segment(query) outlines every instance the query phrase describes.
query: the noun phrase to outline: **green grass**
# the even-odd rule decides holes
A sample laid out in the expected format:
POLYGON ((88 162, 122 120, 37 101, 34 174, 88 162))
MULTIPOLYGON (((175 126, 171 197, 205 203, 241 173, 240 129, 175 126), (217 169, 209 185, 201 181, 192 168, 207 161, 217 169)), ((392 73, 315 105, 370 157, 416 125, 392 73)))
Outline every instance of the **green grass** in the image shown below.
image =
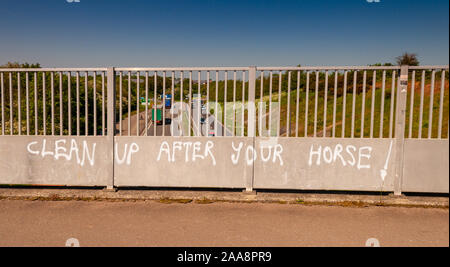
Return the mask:
MULTIPOLYGON (((335 115, 336 128, 334 129, 336 137, 361 137, 362 132, 364 137, 372 137, 376 138, 381 137, 385 138, 395 136, 395 99, 392 114, 391 109, 392 101, 391 88, 385 88, 384 101, 382 105, 382 92, 381 88, 376 88, 374 96, 375 101, 372 109, 372 89, 367 90, 364 98, 362 91, 353 95, 353 88, 348 88, 345 98, 345 115, 343 118, 344 106, 344 96, 337 97, 336 102, 336 117, 335 115), (354 114, 354 121, 351 120, 354 114), (363 125, 360 123, 364 120, 363 125)), ((315 116, 317 117, 316 132, 316 136, 322 136, 324 129, 323 125, 324 117, 325 97, 319 92, 317 99, 317 115, 315 115, 315 92, 310 90, 307 102, 305 91, 300 90, 298 103, 299 111, 298 122, 296 116, 297 94, 297 90, 291 90, 289 114, 290 132, 290 136, 294 136, 297 125, 298 123, 298 136, 305 136, 305 128, 307 136, 313 136, 315 116), (305 127, 306 104, 308 101, 307 127, 305 127)), ((420 96, 416 91, 414 96, 413 113, 412 121, 410 118, 410 100, 411 92, 408 90, 405 119, 405 137, 409 137, 410 122, 411 124, 411 138, 417 138, 420 130, 419 120, 420 100, 420 96)), ((447 138, 448 133, 449 107, 449 99, 448 82, 444 90, 442 110, 441 138, 447 138)), ((440 92, 435 92, 433 99, 431 138, 438 138, 440 106, 440 92)), ((334 97, 332 89, 328 94, 326 105, 326 122, 325 127, 326 135, 330 137, 333 133, 333 113, 334 97)), ((422 138, 427 138, 429 127, 429 111, 431 96, 425 92, 423 104, 422 138)), ((287 92, 282 92, 281 99, 281 120, 280 124, 283 131, 287 127, 288 99, 287 92)), ((273 92, 273 100, 277 102, 278 94, 273 92)), ((264 97, 264 101, 268 102, 269 98, 264 97)))

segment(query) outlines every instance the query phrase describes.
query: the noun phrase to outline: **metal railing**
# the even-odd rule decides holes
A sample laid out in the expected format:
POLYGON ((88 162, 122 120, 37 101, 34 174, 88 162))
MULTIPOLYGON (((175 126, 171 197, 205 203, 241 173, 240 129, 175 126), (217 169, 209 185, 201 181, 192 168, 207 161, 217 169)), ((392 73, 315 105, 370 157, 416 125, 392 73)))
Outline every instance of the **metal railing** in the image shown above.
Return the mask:
POLYGON ((361 138, 396 138, 396 118, 398 113, 404 111, 404 122, 405 138, 449 138, 449 113, 448 66, 410 66, 404 69, 407 81, 407 96, 403 105, 399 106, 401 66, 326 66, 322 67, 228 67, 194 68, 78 68, 0 69, 1 107, 1 135, 52 135, 103 136, 107 134, 107 129, 114 127, 118 136, 206 136, 210 137, 247 136, 361 138), (111 112, 107 106, 107 90, 112 92, 111 112), (106 75, 112 81, 109 87, 106 75), (106 125, 110 118, 111 127, 106 125))
POLYGON ((217 67, 213 68, 115 68, 118 79, 118 135, 135 136, 163 136, 168 135, 181 136, 243 136, 247 134, 244 120, 246 100, 246 94, 248 94, 248 67, 217 67), (158 116, 158 108, 161 112, 161 122, 152 118, 158 116), (170 106, 165 104, 170 94, 170 106))
POLYGON ((1 109, 1 135, 92 135, 105 135, 106 127, 106 95, 105 90, 107 86, 105 80, 106 68, 49 68, 25 69, 0 69, 1 109))
MULTIPOLYGON (((332 67, 269 67, 257 68, 260 79, 255 83, 260 84, 256 91, 257 97, 263 108, 258 120, 260 136, 264 136, 260 126, 266 124, 260 117, 268 113, 265 109, 268 103, 269 136, 306 137, 395 138, 395 120, 399 108, 396 104, 397 91, 400 85, 400 66, 370 66, 332 67), (276 111, 280 116, 276 121, 272 123, 273 103, 277 104, 276 111)), ((406 137, 413 138, 423 138, 422 131, 424 127, 428 130, 427 138, 448 138, 448 66, 423 66, 419 67, 409 67, 409 93, 406 122, 408 129, 406 137), (420 107, 414 100, 414 75, 417 70, 422 71, 420 107), (435 81, 434 77, 436 72, 440 72, 440 89, 438 98, 434 97, 435 91, 435 81), (425 86, 432 87, 428 95, 424 96, 424 90, 425 86), (428 111, 424 112, 424 103, 427 103, 428 111), (414 115, 417 108, 419 114, 414 115), (433 122, 435 116, 440 117, 433 122), (439 115, 435 115, 437 108, 439 115)))

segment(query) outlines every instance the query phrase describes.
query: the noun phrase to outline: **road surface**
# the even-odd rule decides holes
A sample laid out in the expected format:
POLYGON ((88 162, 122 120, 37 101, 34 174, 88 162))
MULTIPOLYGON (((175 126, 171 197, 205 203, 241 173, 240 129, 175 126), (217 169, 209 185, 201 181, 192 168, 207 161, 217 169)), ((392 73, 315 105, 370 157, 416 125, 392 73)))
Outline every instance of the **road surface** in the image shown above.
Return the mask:
POLYGON ((381 246, 449 246, 449 209, 406 208, 390 207, 372 207, 362 208, 352 207, 306 206, 293 204, 241 203, 182 204, 178 203, 166 204, 153 201, 139 202, 38 201, 0 200, 0 246, 64 246, 68 238, 77 238, 81 246, 364 246, 368 238, 377 238, 381 246))

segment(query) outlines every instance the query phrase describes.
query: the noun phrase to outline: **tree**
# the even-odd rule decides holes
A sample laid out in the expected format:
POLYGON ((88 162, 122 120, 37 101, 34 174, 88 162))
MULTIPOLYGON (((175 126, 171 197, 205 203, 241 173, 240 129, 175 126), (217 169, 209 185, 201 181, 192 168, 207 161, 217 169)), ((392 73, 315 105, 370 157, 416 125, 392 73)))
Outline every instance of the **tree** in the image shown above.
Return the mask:
POLYGON ((16 62, 9 62, 3 65, 0 65, 0 68, 39 68, 41 67, 39 63, 31 64, 30 64, 27 62, 20 64, 22 63, 16 62))
POLYGON ((418 66, 419 64, 419 62, 417 58, 417 55, 413 53, 409 53, 405 52, 403 55, 396 57, 396 60, 397 64, 401 66, 401 65, 418 66))

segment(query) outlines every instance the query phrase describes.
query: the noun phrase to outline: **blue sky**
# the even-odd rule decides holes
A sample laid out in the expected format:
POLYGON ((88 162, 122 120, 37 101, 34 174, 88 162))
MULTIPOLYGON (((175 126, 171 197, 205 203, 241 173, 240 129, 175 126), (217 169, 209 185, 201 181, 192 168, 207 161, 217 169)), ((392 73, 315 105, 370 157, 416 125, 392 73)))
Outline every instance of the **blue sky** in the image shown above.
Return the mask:
POLYGON ((449 0, 381 0, 377 3, 370 3, 365 0, 269 0, 147 0, 82 0, 78 3, 69 3, 65 0, 2 0, 0 4, 0 65, 8 61, 37 62, 46 67, 143 66, 290 66, 300 64, 304 66, 331 65, 364 65, 380 62, 395 62, 395 57, 406 51, 418 54, 421 64, 449 64, 449 0))

